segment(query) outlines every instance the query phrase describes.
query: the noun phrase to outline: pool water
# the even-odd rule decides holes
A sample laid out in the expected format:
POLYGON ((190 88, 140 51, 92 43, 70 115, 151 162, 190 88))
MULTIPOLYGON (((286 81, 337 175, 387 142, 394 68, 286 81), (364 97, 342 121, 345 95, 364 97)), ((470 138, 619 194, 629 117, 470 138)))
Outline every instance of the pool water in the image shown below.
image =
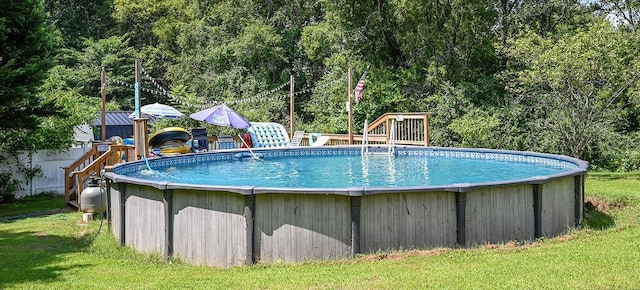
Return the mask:
POLYGON ((401 187, 449 185, 463 183, 481 183, 525 179, 540 176, 546 176, 568 171, 566 167, 526 162, 484 159, 462 158, 450 158, 439 156, 377 156, 337 155, 335 156, 316 156, 272 157, 255 160, 250 158, 191 163, 147 169, 126 174, 130 177, 162 182, 169 182, 219 186, 252 186, 282 188, 337 188, 360 187, 380 187, 384 188, 401 187))

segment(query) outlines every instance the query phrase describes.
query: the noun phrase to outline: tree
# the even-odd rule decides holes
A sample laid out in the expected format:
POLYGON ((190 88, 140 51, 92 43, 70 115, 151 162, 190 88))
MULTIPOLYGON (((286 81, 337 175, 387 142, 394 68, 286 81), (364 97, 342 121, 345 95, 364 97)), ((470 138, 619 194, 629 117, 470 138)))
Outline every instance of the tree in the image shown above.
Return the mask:
MULTIPOLYGON (((60 76, 69 90, 78 90, 82 95, 87 96, 100 97, 100 73, 102 68, 106 69, 107 83, 107 99, 110 101, 116 101, 122 109, 133 109, 134 105, 133 88, 126 85, 133 85, 135 81, 134 67, 135 59, 134 49, 130 47, 126 38, 121 36, 114 36, 97 40, 89 39, 85 40, 83 49, 79 50, 72 49, 68 54, 64 64, 65 71, 60 76)), ((158 101, 154 97, 145 101, 152 103, 158 101)), ((150 97, 145 93, 141 97, 150 97)))
POLYGON ((107 38, 114 26, 115 22, 111 15, 113 12, 113 0, 96 0, 92 1, 78 0, 46 0, 46 9, 50 16, 51 21, 61 33, 65 46, 77 49, 81 49, 85 40, 90 38, 97 39, 107 38))
POLYGON ((631 32, 635 35, 640 27, 640 1, 636 0, 602 0, 601 3, 605 12, 610 14, 610 20, 614 21, 617 24, 621 24, 631 30, 631 32))
MULTIPOLYGON (((168 87, 170 83, 165 77, 168 67, 175 63, 180 48, 176 42, 181 31, 183 31, 185 25, 195 19, 198 5, 197 1, 173 0, 113 0, 113 16, 116 22, 114 35, 128 39, 128 43, 136 50, 136 56, 143 61, 145 70, 159 82, 168 87)), ((216 6, 206 1, 208 5, 216 6)))
MULTIPOLYGON (((284 53, 282 36, 278 32, 269 22, 254 13, 255 5, 252 1, 222 1, 208 8, 200 20, 195 20, 185 24, 176 41, 180 51, 175 63, 169 67, 167 77, 173 87, 184 85, 193 93, 211 102, 225 102, 232 103, 240 99, 244 100, 279 86, 289 80, 289 70, 284 53)), ((276 92, 270 96, 262 96, 250 104, 241 103, 233 108, 252 120, 284 122, 289 113, 282 109, 287 107, 285 98, 271 98, 275 95, 281 95, 283 92, 276 92)))
POLYGON ((28 0, 20 1, 0 0, 0 129, 23 130, 33 130, 39 126, 41 117, 58 115, 61 113, 53 101, 46 101, 38 96, 38 88, 46 77, 48 72, 55 64, 56 46, 55 31, 47 22, 47 17, 44 10, 44 2, 40 0, 28 0))
POLYGON ((531 33, 511 43, 510 56, 526 67, 514 73, 514 78, 508 81, 507 86, 512 98, 520 98, 520 102, 528 106, 526 112, 544 133, 537 133, 545 140, 555 140, 547 149, 580 158, 585 158, 593 148, 604 142, 611 132, 625 132, 628 127, 626 116, 633 108, 632 94, 637 90, 637 81, 640 76, 640 60, 636 55, 637 44, 631 34, 616 29, 607 21, 599 21, 573 33, 560 36, 555 39, 544 38, 537 34, 531 33))

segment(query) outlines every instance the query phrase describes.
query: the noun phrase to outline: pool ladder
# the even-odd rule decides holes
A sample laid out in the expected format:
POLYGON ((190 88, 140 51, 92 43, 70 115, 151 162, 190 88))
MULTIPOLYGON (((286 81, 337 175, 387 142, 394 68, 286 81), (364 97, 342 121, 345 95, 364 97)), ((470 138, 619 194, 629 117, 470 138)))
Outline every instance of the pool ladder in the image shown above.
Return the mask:
POLYGON ((369 143, 368 134, 368 121, 369 120, 365 119, 361 153, 362 156, 369 155, 386 155, 391 156, 395 154, 396 138, 395 130, 396 124, 396 120, 392 118, 392 124, 391 124, 388 147, 388 151, 386 153, 384 152, 369 151, 369 147, 370 147, 369 143))

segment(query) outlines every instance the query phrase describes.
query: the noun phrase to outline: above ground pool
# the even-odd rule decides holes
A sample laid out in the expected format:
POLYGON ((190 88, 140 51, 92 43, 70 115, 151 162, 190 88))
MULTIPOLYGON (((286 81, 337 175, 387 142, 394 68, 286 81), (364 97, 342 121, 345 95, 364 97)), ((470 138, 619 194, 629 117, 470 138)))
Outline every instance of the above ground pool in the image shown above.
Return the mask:
POLYGON ((534 157, 525 155, 470 152, 427 150, 399 150, 396 154, 390 155, 383 150, 375 154, 363 154, 357 149, 337 151, 333 150, 314 149, 308 150, 281 151, 274 154, 261 153, 257 160, 245 154, 204 155, 179 159, 172 158, 166 160, 152 161, 153 166, 145 167, 139 170, 122 171, 124 176, 160 182, 186 183, 195 185, 305 188, 383 187, 390 188, 436 186, 471 183, 503 182, 549 176, 579 169, 579 165, 568 161, 550 157, 534 157))
POLYGON ((259 160, 245 150, 228 150, 145 160, 118 165, 107 173, 109 210, 113 231, 122 245, 129 245, 141 251, 160 253, 166 258, 173 256, 192 263, 224 267, 273 261, 298 262, 307 260, 348 258, 360 253, 401 249, 469 246, 515 240, 524 241, 546 236, 556 236, 579 224, 583 215, 584 183, 587 163, 570 157, 529 152, 477 149, 463 149, 399 146, 390 154, 387 146, 371 146, 364 155, 361 146, 312 147, 254 150, 259 160))

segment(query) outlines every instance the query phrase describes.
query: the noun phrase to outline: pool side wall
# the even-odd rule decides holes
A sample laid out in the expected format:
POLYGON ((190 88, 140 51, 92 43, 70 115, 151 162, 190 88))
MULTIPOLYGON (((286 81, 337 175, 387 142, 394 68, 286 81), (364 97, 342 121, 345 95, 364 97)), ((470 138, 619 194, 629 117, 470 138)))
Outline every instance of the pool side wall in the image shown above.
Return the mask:
POLYGON ((363 252, 368 253, 380 250, 411 249, 427 249, 437 247, 452 247, 456 245, 456 217, 455 196, 453 192, 434 191, 436 192, 407 192, 372 194, 363 196, 362 200, 360 238, 360 247, 363 252))
POLYGON ((302 261, 351 258, 361 253, 406 249, 429 249, 443 247, 464 247, 493 243, 505 243, 511 241, 529 241, 537 238, 561 235, 581 222, 584 210, 584 177, 587 170, 577 170, 569 174, 526 180, 512 184, 463 184, 440 187, 385 189, 381 188, 315 189, 240 188, 214 187, 150 182, 118 175, 111 172, 107 173, 110 226, 120 244, 143 252, 160 254, 165 260, 174 257, 193 264, 223 267, 279 262, 296 263, 302 261))
POLYGON ((120 245, 127 245, 147 253, 155 253, 166 254, 167 240, 165 236, 168 226, 165 222, 166 215, 164 211, 163 198, 163 191, 148 186, 125 183, 110 184, 110 199, 109 206, 113 233, 117 238, 120 245))
POLYGON ((542 236, 549 237, 560 235, 576 225, 576 209, 575 183, 582 176, 568 176, 542 184, 523 184, 475 188, 461 191, 415 191, 386 193, 362 191, 360 195, 352 196, 347 192, 338 194, 334 192, 307 194, 295 192, 258 191, 247 195, 219 190, 185 189, 159 189, 152 186, 127 183, 110 183, 110 213, 113 233, 121 243, 143 252, 159 254, 167 259, 172 256, 196 265, 227 267, 252 264, 258 262, 301 262, 305 261, 349 258, 360 253, 374 253, 379 251, 468 246, 515 241, 529 241, 542 236), (248 206, 253 217, 246 219, 248 206), (540 201, 535 203, 537 193, 540 201), (354 199, 358 206, 354 208, 354 199))
POLYGON ((315 194, 266 193, 256 195, 255 232, 254 240, 256 261, 267 262, 299 262, 308 260, 335 259, 347 258, 351 256, 351 225, 350 202, 349 196, 339 195, 315 194))
POLYGON ((229 192, 214 191, 186 190, 182 189, 173 191, 173 255, 181 259, 200 265, 218 266, 243 265, 247 262, 246 243, 246 221, 243 215, 245 199, 243 195, 229 192))
POLYGON ((472 190, 468 192, 460 193, 466 196, 466 201, 464 225, 465 231, 465 239, 464 244, 469 245, 488 244, 516 240, 530 240, 534 239, 534 215, 533 194, 532 185, 527 184, 512 185, 480 188, 472 190))

